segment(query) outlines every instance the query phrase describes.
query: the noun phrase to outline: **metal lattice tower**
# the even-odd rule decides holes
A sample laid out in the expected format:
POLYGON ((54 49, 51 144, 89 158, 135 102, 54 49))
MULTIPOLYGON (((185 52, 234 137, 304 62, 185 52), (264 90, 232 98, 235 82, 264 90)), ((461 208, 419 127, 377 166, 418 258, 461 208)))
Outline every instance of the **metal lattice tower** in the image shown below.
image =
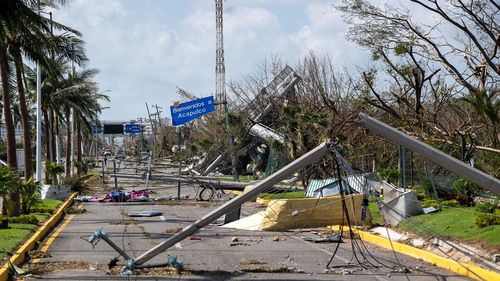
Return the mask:
POLYGON ((215 68, 216 76, 216 92, 215 90, 216 98, 216 103, 222 103, 226 102, 225 76, 224 48, 223 41, 223 5, 222 0, 215 0, 216 10, 216 70, 215 68))

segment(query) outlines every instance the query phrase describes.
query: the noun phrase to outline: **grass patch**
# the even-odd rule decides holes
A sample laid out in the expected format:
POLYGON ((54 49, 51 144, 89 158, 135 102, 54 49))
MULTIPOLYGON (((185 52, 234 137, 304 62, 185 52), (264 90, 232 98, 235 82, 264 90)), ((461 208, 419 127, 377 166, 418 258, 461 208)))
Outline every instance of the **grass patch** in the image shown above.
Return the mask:
POLYGON ((35 213, 54 213, 57 208, 62 202, 61 200, 45 199, 46 200, 42 200, 36 204, 32 207, 32 212, 35 213))
POLYGON ((442 236, 447 238, 477 242, 500 249, 500 225, 493 225, 482 228, 476 227, 474 223, 475 218, 478 214, 473 207, 465 207, 461 208, 445 208, 440 212, 428 214, 424 214, 405 219, 397 226, 401 229, 417 234, 422 237, 426 238, 438 236, 442 236))
POLYGON ((292 191, 294 192, 275 193, 262 193, 259 197, 263 199, 289 199, 308 198, 312 198, 305 195, 303 191, 292 191))
POLYGON ((10 229, 0 229, 0 260, 4 260, 3 259, 6 253, 11 254, 27 237, 30 233, 34 231, 37 227, 36 225, 26 224, 17 224, 11 223, 13 224, 9 224, 10 229))
POLYGON ((370 202, 368 206, 368 208, 372 216, 372 224, 375 225, 383 225, 384 223, 383 216, 382 216, 376 203, 377 202, 370 202))
MULTIPOLYGON (((10 254, 38 228, 38 225, 28 224, 13 223, 9 223, 9 229, 0 229, 0 261, 2 261, 6 253, 10 254)), ((47 200, 42 200, 31 209, 37 211, 30 214, 34 216, 41 222, 42 222, 49 218, 52 214, 63 201, 58 200, 54 200, 46 199, 47 200)))
MULTIPOLYGON (((254 180, 253 175, 240 175, 239 178, 239 182, 250 182, 255 181, 255 178, 254 180)), ((232 175, 225 175, 223 176, 219 176, 220 179, 226 181, 234 181, 232 175)))

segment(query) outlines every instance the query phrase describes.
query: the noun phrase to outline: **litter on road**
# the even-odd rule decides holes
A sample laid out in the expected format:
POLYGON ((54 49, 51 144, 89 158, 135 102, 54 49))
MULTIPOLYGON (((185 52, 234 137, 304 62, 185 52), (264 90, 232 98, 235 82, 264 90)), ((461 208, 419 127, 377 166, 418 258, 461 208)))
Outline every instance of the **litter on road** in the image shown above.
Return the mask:
POLYGON ((148 217, 159 216, 163 214, 164 213, 159 211, 153 210, 145 210, 143 211, 139 211, 129 212, 127 215, 130 217, 148 217))

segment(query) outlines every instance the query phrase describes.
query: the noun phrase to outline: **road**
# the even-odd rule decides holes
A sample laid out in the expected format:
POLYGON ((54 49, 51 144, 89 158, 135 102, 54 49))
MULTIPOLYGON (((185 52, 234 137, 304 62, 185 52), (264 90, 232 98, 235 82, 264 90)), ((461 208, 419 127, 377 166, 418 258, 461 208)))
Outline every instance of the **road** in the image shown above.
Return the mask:
MULTIPOLYGON (((170 254, 185 262, 185 270, 179 274, 174 270, 164 268, 139 271, 130 276, 121 276, 119 266, 108 269, 108 262, 118 254, 102 240, 94 247, 86 240, 95 230, 102 229, 108 232, 111 239, 132 257, 137 257, 170 236, 177 230, 193 222, 222 203, 218 202, 199 202, 192 199, 187 200, 144 203, 83 203, 81 207, 83 211, 73 216, 71 220, 48 248, 48 253, 35 264, 28 264, 24 268, 35 269, 36 274, 29 279, 66 280, 362 280, 471 280, 418 260, 368 244, 364 252, 367 257, 370 253, 375 258, 367 258, 373 265, 365 261, 361 267, 353 256, 351 241, 345 237, 331 265, 335 267, 326 271, 326 265, 332 256, 332 252, 336 244, 330 243, 315 243, 304 241, 304 237, 318 237, 320 230, 303 230, 287 232, 259 232, 222 228, 216 225, 210 225, 191 237, 151 260, 147 264, 166 262, 170 254), (163 212, 162 216, 143 218, 132 218, 127 216, 127 212, 147 210, 151 209, 163 212)), ((166 197, 170 194, 177 194, 174 187, 152 188, 156 192, 151 197, 166 197)), ((242 213, 247 216, 263 209, 254 203, 250 202, 245 204, 242 213)), ((358 254, 358 259, 364 259, 358 254)))

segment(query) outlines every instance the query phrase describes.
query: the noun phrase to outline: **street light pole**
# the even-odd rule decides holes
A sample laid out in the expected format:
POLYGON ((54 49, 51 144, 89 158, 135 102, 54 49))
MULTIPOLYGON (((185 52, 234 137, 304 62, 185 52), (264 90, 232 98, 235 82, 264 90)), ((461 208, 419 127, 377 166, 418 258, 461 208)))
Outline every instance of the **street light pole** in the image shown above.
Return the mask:
MULTIPOLYGON (((41 111, 41 101, 42 97, 41 88, 41 66, 38 61, 36 65, 37 71, 36 86, 37 90, 36 95, 36 172, 35 177, 36 181, 41 181, 42 167, 42 129, 41 118, 42 120, 41 111)), ((38 0, 38 15, 40 16, 41 13, 40 0, 38 0)), ((26 165, 30 165, 30 163, 26 163, 26 165)))

